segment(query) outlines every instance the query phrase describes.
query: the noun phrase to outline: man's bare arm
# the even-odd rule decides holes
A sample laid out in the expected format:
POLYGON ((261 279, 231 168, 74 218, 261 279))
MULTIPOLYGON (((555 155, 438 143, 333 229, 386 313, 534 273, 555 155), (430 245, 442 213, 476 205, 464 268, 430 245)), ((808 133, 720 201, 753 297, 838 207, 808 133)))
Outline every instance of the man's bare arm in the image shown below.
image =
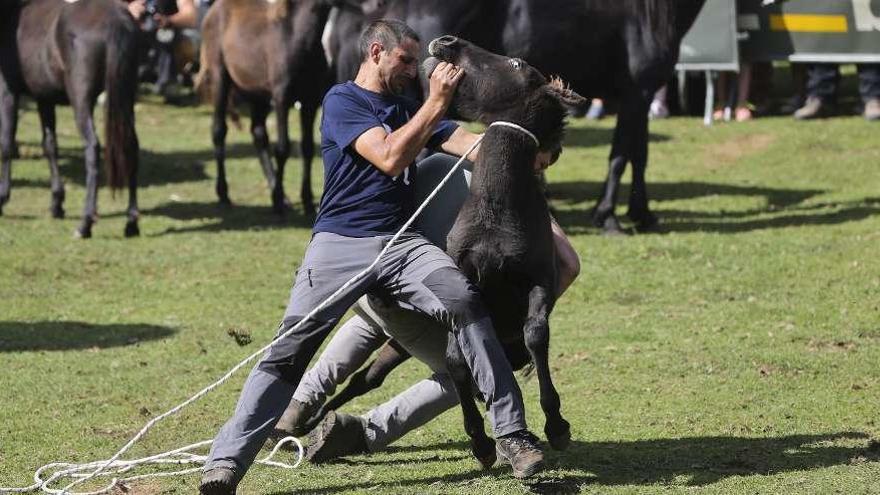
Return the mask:
MULTIPOLYGON (((446 141, 441 144, 441 149, 445 152, 457 156, 463 156, 480 137, 480 134, 476 134, 459 127, 452 134, 446 141)), ((478 145, 466 158, 471 162, 475 161, 480 148, 478 145)))

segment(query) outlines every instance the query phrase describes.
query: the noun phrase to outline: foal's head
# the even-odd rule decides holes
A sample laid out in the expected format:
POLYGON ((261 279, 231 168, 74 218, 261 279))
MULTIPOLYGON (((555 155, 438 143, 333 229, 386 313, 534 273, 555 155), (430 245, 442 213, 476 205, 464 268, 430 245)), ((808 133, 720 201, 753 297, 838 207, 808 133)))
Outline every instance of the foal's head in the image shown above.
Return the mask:
POLYGON ((567 88, 560 79, 555 78, 548 81, 539 71, 522 60, 494 54, 467 41, 453 36, 443 36, 432 41, 429 45, 429 53, 433 56, 424 62, 425 74, 429 74, 441 60, 463 67, 465 74, 458 86, 452 105, 452 110, 464 118, 488 124, 500 120, 516 123, 526 128, 538 137, 543 151, 555 151, 560 149, 564 126, 565 109, 563 105, 579 105, 585 102, 584 98, 567 88))

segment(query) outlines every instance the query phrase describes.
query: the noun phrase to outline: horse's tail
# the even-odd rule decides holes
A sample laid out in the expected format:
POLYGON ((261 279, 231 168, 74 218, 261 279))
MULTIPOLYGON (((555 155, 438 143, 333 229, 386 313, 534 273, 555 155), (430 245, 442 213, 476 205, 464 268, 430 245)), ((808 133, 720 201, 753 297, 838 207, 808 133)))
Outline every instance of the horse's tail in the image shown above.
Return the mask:
POLYGON ((138 38, 137 27, 132 19, 126 18, 111 19, 107 42, 105 84, 106 98, 106 111, 105 162, 108 185, 114 190, 125 186, 129 178, 137 174, 139 155, 139 144, 135 129, 134 106, 137 88, 138 38))
POLYGON ((199 55, 199 70, 193 81, 194 90, 200 101, 204 103, 211 101, 211 93, 210 89, 211 83, 211 77, 209 68, 209 64, 207 44, 210 41, 203 37, 202 46, 199 55))

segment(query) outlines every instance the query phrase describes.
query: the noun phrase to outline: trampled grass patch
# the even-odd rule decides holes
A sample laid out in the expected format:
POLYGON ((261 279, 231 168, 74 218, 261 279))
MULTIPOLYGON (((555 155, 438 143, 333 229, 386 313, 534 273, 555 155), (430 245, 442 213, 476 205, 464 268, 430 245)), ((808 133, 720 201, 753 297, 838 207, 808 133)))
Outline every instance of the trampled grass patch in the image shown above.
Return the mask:
MULTIPOLYGON (((241 493, 678 493, 880 493, 880 426, 877 414, 880 399, 880 152, 877 126, 853 117, 800 123, 782 117, 704 128, 697 118, 676 118, 652 123, 649 192, 662 224, 657 232, 609 239, 588 225, 588 214, 604 177, 613 121, 572 123, 561 160, 548 174, 553 206, 582 258, 582 274, 553 313, 551 355, 564 413, 573 427, 573 444, 567 452, 548 452, 549 470, 532 483, 519 483, 503 465, 485 474, 469 456, 458 410, 453 410, 405 438, 387 452, 289 472, 257 466, 243 482, 241 493)), ((90 241, 72 239, 84 195, 80 146, 69 109, 59 111, 61 171, 67 185, 66 220, 49 219, 48 167, 41 157, 39 126, 34 109, 23 111, 19 132, 21 159, 14 161, 12 196, 0 224, 0 486, 26 486, 37 466, 59 460, 81 462, 108 458, 152 417, 176 405, 272 338, 311 231, 299 205, 284 221, 272 216, 268 192, 246 131, 229 131, 228 172, 232 209, 215 204, 209 109, 163 107, 149 101, 138 104, 137 122, 142 147, 141 238, 123 239, 125 196, 99 192, 100 220, 90 241)), ((142 456, 211 437, 231 412, 244 376, 238 376, 210 396, 155 428, 127 457, 142 456)), ((427 374, 425 366, 409 362, 389 377, 384 388, 355 401, 347 410, 361 413, 427 374)), ((132 484, 131 493, 194 493, 198 476, 132 484)), ((522 384, 533 430, 543 430, 535 379, 522 384)), ((298 158, 288 161, 287 194, 297 203, 300 176, 298 158)), ((316 189, 320 188, 320 161, 316 162, 316 189)), ((625 214, 626 186, 618 213, 625 214)))

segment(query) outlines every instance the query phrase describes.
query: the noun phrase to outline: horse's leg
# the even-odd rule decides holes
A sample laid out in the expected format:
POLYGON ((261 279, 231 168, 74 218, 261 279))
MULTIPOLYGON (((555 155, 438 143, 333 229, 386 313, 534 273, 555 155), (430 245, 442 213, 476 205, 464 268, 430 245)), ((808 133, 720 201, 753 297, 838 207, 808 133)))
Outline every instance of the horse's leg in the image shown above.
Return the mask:
POLYGON ((483 425, 483 419, 475 402, 470 370, 454 335, 450 334, 448 342, 446 355, 448 368, 460 400, 464 421, 465 430, 470 439, 470 444, 473 455, 484 469, 489 469, 495 462, 497 458, 494 442, 486 435, 483 425))
POLYGON ((221 67, 212 74, 211 78, 214 109, 212 121, 212 141, 214 149, 214 155, 217 166, 217 176, 215 186, 215 190, 221 205, 231 205, 228 193, 228 187, 225 168, 225 142, 227 131, 226 114, 231 84, 231 80, 226 70, 221 67))
POLYGON ((284 192, 283 179, 285 166, 290 154, 290 142, 288 125, 289 111, 289 103, 283 95, 279 95, 273 98, 273 103, 276 115, 277 135, 277 140, 274 149, 274 153, 276 164, 275 186, 272 192, 272 198, 273 206, 278 213, 278 205, 281 205, 281 212, 291 206, 289 201, 284 192))
POLYGON ((648 157, 649 123, 646 110, 640 112, 636 110, 633 116, 631 141, 632 151, 632 185, 629 200, 629 206, 627 216, 636 224, 636 228, 641 231, 650 229, 658 223, 657 217, 649 210, 645 178, 648 157))
POLYGON ((283 201, 276 201, 275 195, 277 180, 272 160, 269 154, 269 140, 266 125, 266 121, 270 108, 269 102, 253 101, 251 105, 251 132, 254 145, 258 153, 258 157, 265 177, 267 181, 269 189, 272 193, 273 211, 278 214, 284 214, 284 209, 283 201))
POLYGON ((552 382, 549 364, 549 342, 550 338, 549 319, 549 313, 552 306, 551 291, 541 286, 535 286, 529 292, 529 299, 528 312, 524 327, 525 342, 534 363, 539 382, 541 407, 545 415, 545 434, 552 448, 559 450, 567 448, 570 441, 570 425, 562 416, 560 412, 560 399, 557 391, 552 382))
POLYGON ((11 185, 11 162, 16 151, 15 138, 17 123, 18 98, 7 85, 3 77, 0 77, 0 168, 0 203, 0 216, 4 205, 10 199, 11 185))
POLYGON ((76 124, 84 144, 86 191, 86 197, 81 224, 77 229, 76 235, 82 238, 90 238, 92 234, 92 227, 97 220, 98 163, 100 147, 97 135, 95 131, 93 116, 93 105, 86 96, 81 96, 73 100, 73 104, 76 124))
POLYGON ((310 216, 314 216, 316 212, 311 184, 312 161, 315 153, 314 136, 314 123, 318 107, 314 104, 310 102, 303 102, 300 111, 301 133, 301 151, 303 164, 301 181, 301 198, 306 215, 310 216))
POLYGON ((615 128, 609 160, 609 168, 607 177, 604 183, 602 192, 592 214, 592 221, 595 226, 603 229, 606 234, 622 234, 623 232, 614 212, 617 201, 618 191, 622 175, 625 170, 628 159, 626 146, 628 130, 623 113, 621 111, 615 128))
POLYGON ((308 419, 304 427, 304 431, 311 431, 324 417, 330 410, 337 410, 349 401, 381 386, 388 374, 405 361, 410 358, 410 354, 395 340, 391 339, 381 348, 376 359, 353 375, 345 388, 324 405, 320 409, 315 415, 308 419))
POLYGON ((56 132, 56 123, 55 106, 51 103, 42 101, 38 101, 38 108, 42 129, 42 143, 44 154, 48 161, 50 170, 51 191, 52 197, 50 210, 54 218, 63 218, 65 213, 63 208, 63 204, 65 197, 65 190, 59 174, 56 132))
POLYGON ((137 186, 138 180, 136 171, 134 171, 128 176, 129 199, 127 210, 127 217, 128 219, 125 227, 124 234, 127 237, 139 236, 140 232, 138 224, 139 212, 137 197, 137 186))

